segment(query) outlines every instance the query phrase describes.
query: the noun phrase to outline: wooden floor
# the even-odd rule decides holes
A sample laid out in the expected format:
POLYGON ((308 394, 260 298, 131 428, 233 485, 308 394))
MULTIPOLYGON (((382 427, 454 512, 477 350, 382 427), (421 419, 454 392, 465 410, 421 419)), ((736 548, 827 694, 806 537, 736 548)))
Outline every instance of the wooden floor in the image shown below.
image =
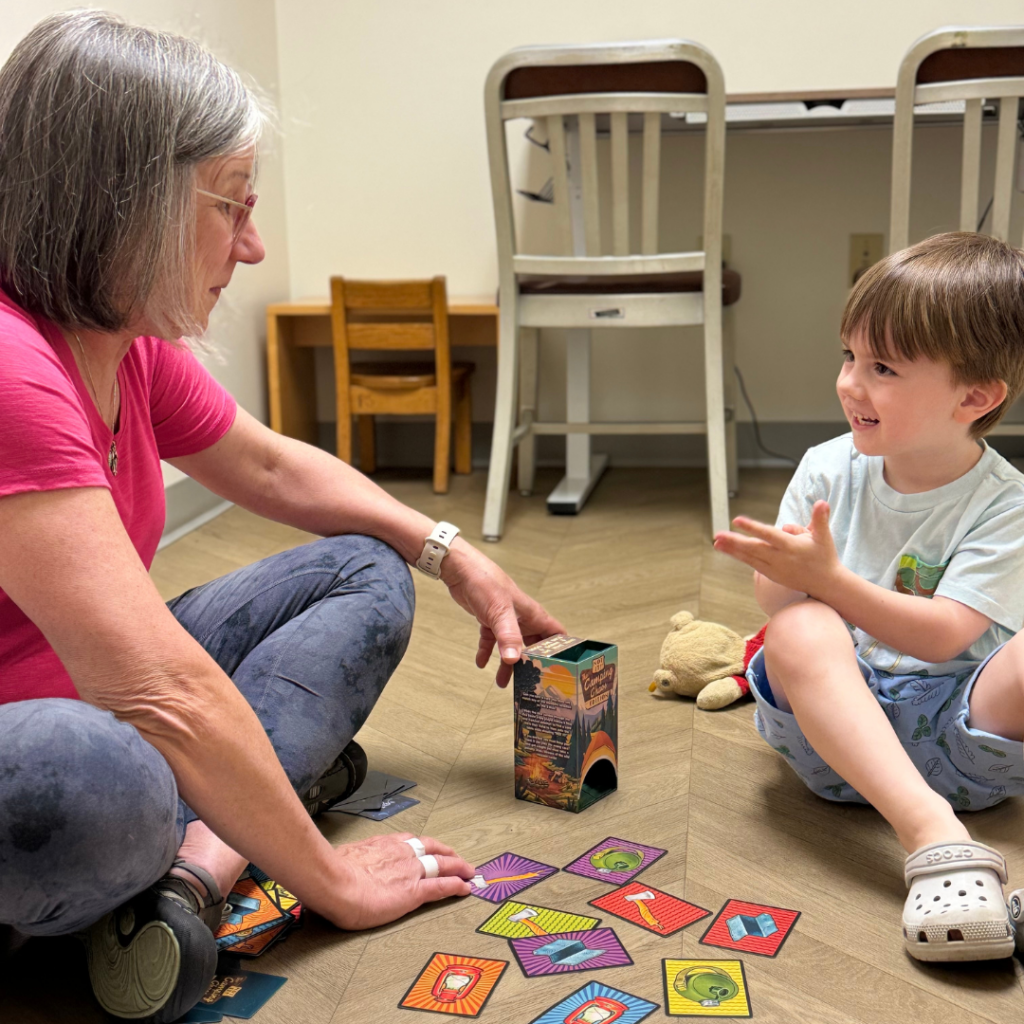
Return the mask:
MULTIPOLYGON (((534 498, 511 497, 507 537, 485 550, 578 635, 618 643, 620 651, 620 791, 577 816, 513 800, 511 695, 474 667, 475 627, 439 586, 416 573, 418 615, 409 652, 359 737, 374 767, 417 781, 419 805, 383 823, 329 814, 321 827, 335 844, 390 829, 435 835, 477 864, 508 850, 561 866, 610 834, 669 849, 641 880, 716 912, 729 896, 800 910, 803 914, 777 959, 744 957, 754 1017, 763 1022, 945 1024, 1024 1022, 1024 972, 1015 960, 950 968, 919 965, 902 952, 899 919, 903 901, 902 850, 872 809, 831 805, 812 796, 755 733, 749 701, 717 713, 697 712, 692 702, 650 695, 647 689, 671 615, 684 608, 747 633, 762 625, 746 570, 710 549, 705 480, 697 470, 617 470, 609 472, 578 517, 548 517, 543 496, 556 479, 541 478, 534 498)), ((505 941, 473 931, 494 908, 472 897, 432 907, 371 933, 345 934, 315 920, 253 965, 290 981, 256 1018, 263 1024, 368 1024, 415 1019, 396 1006, 433 951, 511 959, 505 941)), ((586 981, 599 980, 662 1004, 661 958, 728 958, 732 954, 698 945, 700 922, 667 940, 608 916, 636 965, 583 975, 526 979, 513 960, 481 1016, 485 1021, 525 1024, 586 981)), ((33 941, 0 975, 0 1022, 18 1024, 95 1022, 104 1019, 89 995, 80 951, 72 940, 33 941)), ((307 538, 234 509, 159 553, 152 574, 166 597, 307 538)), ((485 478, 453 477, 450 495, 434 496, 426 479, 390 480, 388 490, 435 518, 453 521, 478 543, 485 478)), ((976 839, 998 846, 1009 858, 1012 882, 1024 885, 1024 805, 1014 800, 968 819, 976 839)), ((607 885, 560 872, 523 895, 543 905, 584 912, 607 885)), ((761 470, 745 474, 734 511, 772 519, 788 474, 761 470)))

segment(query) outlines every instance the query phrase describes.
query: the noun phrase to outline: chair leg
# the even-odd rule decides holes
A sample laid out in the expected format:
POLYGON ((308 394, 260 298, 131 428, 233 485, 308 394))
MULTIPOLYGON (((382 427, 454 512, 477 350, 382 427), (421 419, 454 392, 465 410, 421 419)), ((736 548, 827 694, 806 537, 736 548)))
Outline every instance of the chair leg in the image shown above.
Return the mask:
POLYGON ((449 486, 451 451, 452 413, 452 404, 450 400, 446 402, 438 401, 435 416, 435 449, 434 456, 433 489, 435 493, 443 494, 448 492, 449 486))
POLYGON ((360 470, 365 474, 373 474, 376 470, 375 445, 375 420, 373 415, 358 415, 359 452, 360 456, 360 470))
POLYGON ((726 425, 726 451, 728 490, 730 498, 737 496, 739 491, 739 479, 737 445, 738 398, 737 391, 734 327, 734 316, 723 311, 722 337, 723 341, 723 366, 726 425))
POLYGON ((729 509, 724 390, 723 381, 722 326, 720 302, 709 301, 706 295, 704 332, 705 340, 705 370, 708 459, 712 534, 729 529, 729 509))
POLYGON ((470 474, 472 470, 472 415, 471 376, 467 374, 460 382, 456 399, 454 432, 455 438, 455 473, 460 474, 470 474))
POLYGON ((336 435, 336 456, 347 463, 352 464, 352 418, 347 406, 343 409, 340 403, 337 412, 336 435))
POLYGON ((498 541, 502 535, 510 480, 513 435, 516 423, 516 400, 518 361, 518 327, 515 296, 513 288, 502 287, 499 320, 499 345, 494 424, 482 532, 485 540, 498 541))
MULTIPOLYGON (((538 374, 538 354, 539 332, 538 328, 521 328, 520 333, 521 355, 520 370, 519 423, 531 424, 536 418, 538 374)), ((521 494, 528 495, 533 491, 536 460, 535 456, 536 438, 532 431, 528 431, 518 445, 518 488, 521 494)))

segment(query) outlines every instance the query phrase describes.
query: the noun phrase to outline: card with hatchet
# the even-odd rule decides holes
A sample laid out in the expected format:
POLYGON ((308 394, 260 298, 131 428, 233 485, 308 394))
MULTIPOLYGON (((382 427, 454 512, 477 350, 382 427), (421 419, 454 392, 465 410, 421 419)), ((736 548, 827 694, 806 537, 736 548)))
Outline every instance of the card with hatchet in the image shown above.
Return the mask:
POLYGON ((532 935, 552 935, 572 931, 581 931, 593 929, 600 923, 601 919, 541 906, 521 903, 510 900, 504 903, 478 927, 477 932, 496 935, 506 938, 523 938, 532 935))
POLYGON ((662 936, 672 935, 689 925, 710 915, 710 911, 690 903, 675 896, 639 882, 632 882, 590 901, 591 905, 662 936))

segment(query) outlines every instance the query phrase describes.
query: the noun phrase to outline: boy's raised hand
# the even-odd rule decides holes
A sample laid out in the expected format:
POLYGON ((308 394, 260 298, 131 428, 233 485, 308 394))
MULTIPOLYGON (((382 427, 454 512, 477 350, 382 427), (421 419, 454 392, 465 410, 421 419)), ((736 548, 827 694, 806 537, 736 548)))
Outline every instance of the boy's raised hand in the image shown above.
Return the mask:
POLYGON ((779 585, 814 596, 828 591, 835 575, 841 568, 829 526, 829 504, 819 500, 813 507, 809 527, 787 525, 781 529, 744 517, 738 517, 733 520, 734 527, 743 533, 727 531, 717 534, 714 539, 715 549, 738 559, 779 585))

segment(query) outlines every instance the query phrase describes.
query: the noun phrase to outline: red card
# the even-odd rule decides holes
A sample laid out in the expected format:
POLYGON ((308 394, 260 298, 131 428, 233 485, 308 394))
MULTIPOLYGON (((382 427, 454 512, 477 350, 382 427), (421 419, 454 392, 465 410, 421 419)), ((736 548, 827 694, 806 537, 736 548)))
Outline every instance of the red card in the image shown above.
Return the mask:
POLYGON ((699 941, 703 944, 770 957, 776 956, 800 915, 799 911, 729 899, 699 941))
POLYGON ((672 895, 639 882, 633 881, 590 902, 591 905, 662 936, 668 936, 709 915, 710 911, 692 904, 672 895), (641 900, 630 900, 625 897, 650 893, 652 898, 641 900))

